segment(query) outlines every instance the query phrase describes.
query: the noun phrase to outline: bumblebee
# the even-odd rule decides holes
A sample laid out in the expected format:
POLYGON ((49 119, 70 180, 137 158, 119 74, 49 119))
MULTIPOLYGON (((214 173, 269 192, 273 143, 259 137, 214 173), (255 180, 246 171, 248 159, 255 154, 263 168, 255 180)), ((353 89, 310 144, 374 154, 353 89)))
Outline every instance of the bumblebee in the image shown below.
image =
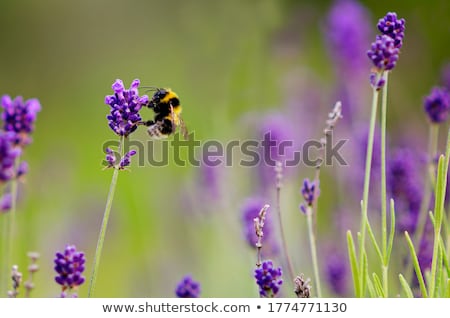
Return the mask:
POLYGON ((148 132, 151 138, 158 139, 166 138, 170 135, 176 132, 177 127, 179 127, 185 139, 187 139, 188 133, 185 125, 181 117, 182 108, 177 94, 170 89, 166 88, 155 88, 156 91, 147 106, 154 111, 155 115, 153 120, 146 121, 143 124, 148 127, 148 132))

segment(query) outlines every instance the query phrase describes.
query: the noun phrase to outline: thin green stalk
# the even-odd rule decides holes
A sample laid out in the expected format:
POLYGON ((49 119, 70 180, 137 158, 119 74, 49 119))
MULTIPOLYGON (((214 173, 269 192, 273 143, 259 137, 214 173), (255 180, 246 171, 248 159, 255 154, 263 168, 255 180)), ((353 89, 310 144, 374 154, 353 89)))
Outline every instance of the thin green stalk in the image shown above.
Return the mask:
POLYGON ((362 297, 361 295, 360 288, 360 284, 359 280, 360 278, 357 260, 355 246, 351 232, 352 231, 347 231, 346 235, 347 239, 348 252, 349 256, 349 262, 350 262, 353 281, 355 292, 355 296, 358 297, 362 297))
POLYGON ((413 292, 412 291, 407 281, 403 276, 402 274, 399 274, 399 279, 403 289, 405 293, 408 298, 414 298, 413 292))
MULTIPOLYGON (((363 257, 365 250, 365 244, 366 228, 368 209, 368 199, 369 195, 370 179, 372 160, 374 137, 377 109, 379 92, 374 88, 373 93, 372 106, 369 131, 366 154, 365 173, 363 195, 362 213, 361 228, 361 239, 359 249, 359 266, 362 270, 363 262, 363 257)), ((363 272, 364 271, 360 270, 360 285, 361 292, 360 296, 363 297, 364 293, 364 284, 365 280, 363 276, 363 272)))
POLYGON ((434 159, 437 153, 438 147, 439 125, 435 124, 431 124, 429 128, 428 153, 428 161, 425 181, 424 190, 424 195, 421 204, 419 218, 416 231, 414 237, 415 248, 418 249, 424 232, 427 219, 428 215, 429 206, 435 183, 435 172, 436 174, 434 159))
POLYGON ((411 257, 416 274, 419 284, 419 285, 422 295, 423 298, 428 298, 428 295, 424 279, 421 270, 418 260, 417 255, 415 251, 413 243, 407 231, 405 231, 405 237, 407 241, 410 251, 411 257))
MULTIPOLYGON (((5 260, 6 268, 6 279, 10 278, 10 270, 12 266, 12 258, 14 247, 15 226, 15 222, 17 205, 17 197, 18 181, 16 177, 11 180, 11 188, 10 192, 11 196, 11 208, 8 213, 7 222, 6 229, 7 227, 6 251, 5 256, 6 254, 6 262, 5 260)), ((18 172, 17 171, 19 164, 20 160, 20 156, 15 158, 14 165, 14 171, 18 172)), ((6 282, 6 288, 8 288, 6 282)))
POLYGON ((306 216, 307 218, 308 230, 312 259, 315 282, 317 293, 318 298, 322 297, 322 295, 320 281, 319 269, 317 257, 316 241, 314 233, 313 218, 312 219, 313 213, 313 211, 311 207, 307 207, 307 211, 306 216))
MULTIPOLYGON (((387 248, 387 202, 386 179, 386 133, 387 111, 387 103, 388 81, 388 76, 389 72, 385 72, 385 84, 383 89, 381 111, 381 193, 382 215, 382 244, 381 242, 382 248, 383 257, 386 258, 387 248)), ((385 289, 385 293, 387 292, 385 289)))
POLYGON ((434 241, 432 262, 430 287, 429 291, 430 297, 434 297, 438 267, 442 266, 439 261, 439 244, 441 237, 441 229, 444 211, 445 197, 447 181, 448 169, 450 158, 450 129, 449 129, 447 137, 446 149, 445 158, 442 154, 439 159, 438 166, 436 182, 435 193, 434 226, 434 241))
POLYGON ((383 90, 382 98, 381 115, 381 198, 382 212, 381 219, 382 223, 381 228, 382 236, 381 245, 384 262, 383 260, 382 265, 382 273, 383 289, 385 297, 388 297, 388 255, 387 257, 388 249, 387 219, 387 201, 386 178, 386 137, 387 115, 387 106, 388 84, 388 78, 389 72, 385 72, 385 84, 383 90))
MULTIPOLYGON (((93 296, 100 263, 100 260, 104 242, 107 226, 110 214, 115 191, 119 172, 119 168, 114 168, 113 174, 108 195, 104 212, 101 228, 98 239, 96 251, 94 257, 94 265, 91 276, 88 292, 88 296, 89 298, 93 296)), ((119 152, 121 155, 121 159, 123 156, 123 149, 124 137, 122 136, 120 140, 119 147, 119 152)))

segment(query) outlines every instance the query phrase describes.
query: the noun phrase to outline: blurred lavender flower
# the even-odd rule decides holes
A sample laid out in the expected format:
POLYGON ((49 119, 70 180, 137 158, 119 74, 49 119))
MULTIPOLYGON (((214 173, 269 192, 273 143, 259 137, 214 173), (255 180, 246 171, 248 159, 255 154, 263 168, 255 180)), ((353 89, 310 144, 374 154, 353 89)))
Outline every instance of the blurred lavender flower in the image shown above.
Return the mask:
POLYGON ((194 281, 190 275, 186 275, 177 286, 175 293, 178 298, 198 298, 201 292, 200 285, 199 283, 194 281))
POLYGON ((337 295, 341 297, 346 295, 348 286, 347 287, 349 273, 348 268, 348 261, 347 256, 340 253, 334 249, 325 256, 325 270, 324 270, 327 282, 333 292, 337 295))
POLYGON ((20 272, 19 273, 18 266, 13 264, 11 272, 11 277, 13 284, 13 289, 7 292, 9 298, 15 298, 18 296, 19 292, 19 287, 21 286, 23 274, 20 272))
POLYGON ((401 48, 403 44, 404 33, 405 29, 405 19, 402 18, 400 19, 397 18, 397 14, 393 12, 388 12, 385 17, 379 19, 377 26, 379 31, 383 34, 388 36, 394 40, 395 47, 401 48))
POLYGON ((325 35, 333 58, 341 73, 343 72, 355 74, 366 72, 367 68, 367 62, 364 58, 364 53, 370 42, 369 38, 371 33, 369 22, 370 19, 366 8, 356 1, 352 0, 339 0, 334 2, 333 6, 328 15, 325 35))
POLYGON ((199 185, 201 189, 202 195, 206 194, 207 198, 214 201, 219 199, 220 195, 220 191, 221 167, 219 166, 212 166, 203 162, 200 167, 199 174, 199 185))
POLYGON ((111 107, 111 112, 107 117, 110 127, 117 135, 126 137, 137 129, 138 124, 142 121, 141 117, 139 113, 142 107, 148 103, 148 95, 138 96, 138 88, 140 84, 140 80, 135 79, 128 90, 125 89, 122 80, 118 79, 112 85, 115 95, 107 95, 105 98, 105 103, 111 107))
POLYGON ((379 71, 387 71, 392 70, 395 66, 399 56, 399 49, 395 46, 395 42, 392 38, 387 35, 378 35, 375 42, 372 42, 371 49, 367 51, 367 55, 374 65, 379 71))
POLYGON ((320 194, 319 183, 315 181, 310 181, 307 177, 305 180, 304 178, 303 186, 301 190, 302 195, 304 199, 304 203, 300 204, 300 209, 303 213, 307 214, 307 207, 312 207, 314 202, 318 197, 320 194))
POLYGON ((388 163, 387 172, 387 183, 389 191, 396 204, 396 215, 397 223, 396 230, 400 233, 407 231, 411 234, 415 232, 420 211, 422 196, 422 186, 419 172, 421 168, 418 163, 417 156, 409 150, 404 148, 401 148, 394 151, 388 163))
POLYGON ((0 199, 0 212, 5 213, 9 211, 11 209, 12 205, 12 198, 11 193, 5 193, 0 199))
POLYGON ((279 291, 279 289, 283 282, 281 278, 282 274, 281 268, 274 268, 272 261, 268 260, 263 262, 260 268, 255 269, 254 275, 256 282, 259 287, 260 297, 275 297, 279 291))
POLYGON ((34 130, 34 125, 37 117, 37 113, 41 111, 41 105, 37 99, 31 99, 24 101, 21 96, 16 97, 13 101, 9 95, 4 95, 1 99, 1 105, 4 110, 2 117, 4 123, 3 130, 7 132, 11 132, 15 133, 15 144, 26 145, 32 141, 30 135, 34 130))
POLYGON ((16 134, 13 132, 6 132, 0 131, 0 183, 7 182, 16 176, 14 168, 15 161, 17 157, 21 155, 21 147, 15 147, 14 145, 16 138, 15 139, 16 134))
MULTIPOLYGON (((244 235, 248 244, 252 248, 256 248, 256 244, 258 239, 255 232, 255 228, 254 219, 258 218, 260 210, 264 207, 265 203, 261 198, 252 197, 247 199, 244 203, 241 208, 243 227, 244 231, 244 235)), ((268 213, 264 222, 264 237, 263 242, 262 253, 272 255, 276 254, 277 250, 278 250, 273 238, 271 218, 269 213, 268 213)))
MULTIPOLYGON (((263 145, 260 149, 260 164, 258 167, 260 181, 257 183, 262 187, 261 192, 264 193, 268 188, 272 188, 275 183, 275 179, 276 175, 274 169, 276 160, 280 162, 285 166, 284 162, 293 158, 293 153, 295 145, 294 133, 289 118, 278 114, 271 114, 264 117, 259 128, 259 138, 262 138, 263 145), (287 144, 290 142, 292 143, 291 145, 287 144)), ((289 174, 292 169, 285 169, 285 173, 289 174)))
POLYGON ((424 102, 424 108, 429 118, 432 123, 437 124, 444 122, 448 119, 450 108, 450 96, 449 92, 446 88, 434 87, 429 95, 425 97, 424 102))
POLYGON ((127 152, 121 160, 119 164, 119 169, 122 170, 124 169, 131 164, 131 156, 134 156, 137 152, 134 150, 130 150, 132 151, 127 152))
POLYGON ((77 287, 84 283, 85 279, 82 275, 85 269, 85 257, 83 252, 77 251, 75 246, 71 245, 67 245, 64 252, 57 252, 54 260, 55 266, 54 268, 58 275, 55 277, 55 281, 62 286, 62 290, 63 292, 67 290, 72 291, 77 289, 77 287))
POLYGON ((29 166, 27 162, 25 161, 21 161, 17 169, 17 178, 19 178, 27 174, 29 170, 29 166))

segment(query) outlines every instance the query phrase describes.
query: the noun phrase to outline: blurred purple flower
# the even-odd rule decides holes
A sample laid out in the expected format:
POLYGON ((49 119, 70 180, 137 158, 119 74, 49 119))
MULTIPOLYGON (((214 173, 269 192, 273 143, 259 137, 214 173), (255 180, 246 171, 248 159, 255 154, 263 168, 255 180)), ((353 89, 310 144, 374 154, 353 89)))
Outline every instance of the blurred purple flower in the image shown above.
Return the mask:
POLYGON ((203 195, 207 195, 208 199, 214 200, 218 200, 220 196, 220 183, 221 175, 220 177, 221 167, 219 166, 212 166, 203 162, 200 167, 199 174, 199 185, 201 189, 203 195))
POLYGON ((399 48, 403 45, 403 41, 405 28, 405 18, 398 19, 396 13, 392 12, 388 12, 385 17, 379 19, 377 26, 379 31, 383 34, 388 36, 394 40, 395 47, 399 48))
POLYGON ((449 63, 443 67, 441 74, 441 81, 443 86, 446 87, 450 92, 450 63, 449 63))
POLYGON ((12 197, 10 193, 5 193, 0 199, 0 212, 5 213, 9 211, 11 209, 12 205, 12 197))
POLYGON ((13 101, 9 95, 4 95, 1 99, 1 105, 5 111, 2 114, 3 124, 3 130, 7 132, 11 132, 15 133, 15 144, 26 145, 32 141, 30 135, 34 130, 35 122, 37 117, 37 113, 41 111, 41 105, 37 99, 31 99, 24 101, 21 96, 16 97, 13 101))
POLYGON ((347 256, 342 253, 337 252, 335 248, 325 256, 325 270, 324 270, 327 282, 333 292, 337 295, 341 297, 346 295, 348 290, 348 280, 349 276, 348 261, 347 256))
POLYGON ((29 170, 29 166, 27 162, 25 161, 21 161, 17 169, 17 178, 19 178, 27 174, 29 170))
POLYGON ((105 159, 108 164, 107 168, 114 167, 116 162, 116 158, 115 153, 111 148, 107 147, 105 150, 106 154, 105 159))
POLYGON ((54 260, 55 266, 54 268, 58 275, 55 277, 55 281, 62 286, 62 291, 75 289, 79 286, 84 283, 85 279, 82 275, 85 269, 85 257, 83 252, 78 252, 75 246, 71 245, 67 245, 64 252, 57 252, 54 260))
POLYGON ((259 292, 261 297, 274 297, 278 294, 281 284, 282 286, 283 280, 281 279, 282 273, 281 268, 274 268, 272 261, 268 260, 263 262, 260 268, 255 269, 254 275, 256 282, 259 287, 259 292))
POLYGON ((175 293, 178 298, 198 298, 200 294, 201 290, 200 285, 198 282, 194 281, 190 275, 186 275, 177 286, 175 293))
POLYGON ((411 234, 415 232, 421 205, 422 197, 422 185, 420 175, 420 168, 418 157, 415 153, 405 148, 395 149, 388 161, 387 174, 387 184, 391 197, 394 199, 396 207, 396 215, 397 223, 396 230, 400 233, 407 231, 411 234))
POLYGON ((21 148, 15 146, 16 136, 17 134, 13 132, 6 132, 0 131, 0 183, 7 182, 16 176, 15 167, 14 168, 16 158, 21 155, 21 148))
POLYGON ((327 19, 325 36, 329 46, 331 54, 341 73, 356 73, 367 72, 368 64, 364 56, 365 51, 370 42, 371 27, 369 23, 370 19, 366 8, 357 1, 351 0, 337 0, 333 5, 329 12, 327 19))
POLYGON ((107 95, 105 98, 105 103, 111 107, 111 112, 107 117, 110 127, 117 135, 126 137, 137 129, 138 124, 142 121, 139 112, 143 106, 147 104, 149 99, 147 95, 139 96, 138 93, 138 88, 140 84, 140 80, 135 79, 128 90, 125 89, 122 80, 118 79, 112 85, 115 95, 107 95))
POLYGON ((448 119, 450 108, 450 93, 446 88, 434 87, 429 95, 425 97, 424 102, 424 108, 431 122, 437 124, 444 122, 448 119))

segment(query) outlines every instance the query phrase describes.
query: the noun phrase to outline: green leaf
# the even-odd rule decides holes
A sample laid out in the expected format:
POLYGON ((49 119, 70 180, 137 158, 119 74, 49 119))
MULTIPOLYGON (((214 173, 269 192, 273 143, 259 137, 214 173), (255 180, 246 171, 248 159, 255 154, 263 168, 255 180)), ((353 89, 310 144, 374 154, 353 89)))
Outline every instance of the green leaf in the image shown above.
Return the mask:
POLYGON ((371 239, 372 243, 374 246, 376 252, 380 259, 380 262, 383 263, 383 256, 380 249, 378 244, 377 243, 376 239, 372 230, 369 220, 367 218, 367 227, 369 235, 371 239))
POLYGON ((399 274, 399 279, 402 287, 408 299, 409 298, 414 298, 413 292, 412 291, 408 283, 405 278, 404 278, 402 274, 399 274))
POLYGON ((411 256, 416 274, 416 275, 418 279, 420 288, 422 295, 422 297, 427 298, 428 298, 428 295, 424 280, 422 274, 418 260, 417 255, 415 251, 413 243, 407 231, 404 231, 405 235, 410 251, 411 256))
POLYGON ((347 231, 347 244, 352 275, 355 292, 355 296, 357 297, 361 297, 360 286, 359 275, 358 264, 357 260, 355 247, 351 232, 352 231, 347 231))
POLYGON ((376 273, 373 273, 372 275, 374 283, 374 286, 376 290, 379 297, 385 298, 385 295, 382 284, 380 279, 376 273))
POLYGON ((386 258, 385 263, 386 267, 389 264, 390 258, 392 252, 394 239, 395 231, 395 208, 394 201, 392 198, 390 201, 390 202, 391 224, 388 246, 386 258))

